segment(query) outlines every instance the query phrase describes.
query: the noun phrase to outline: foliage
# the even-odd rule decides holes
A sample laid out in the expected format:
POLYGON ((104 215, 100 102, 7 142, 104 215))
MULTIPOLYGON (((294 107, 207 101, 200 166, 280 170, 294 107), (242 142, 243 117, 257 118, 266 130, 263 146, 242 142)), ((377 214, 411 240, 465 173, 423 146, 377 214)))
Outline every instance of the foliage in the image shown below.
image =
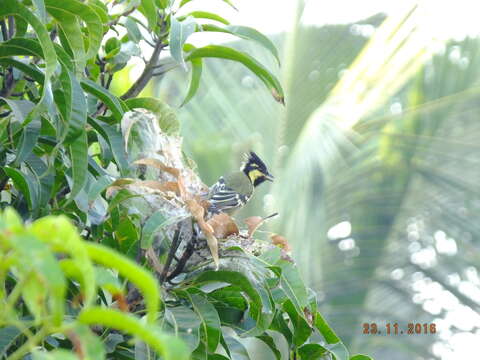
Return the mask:
MULTIPOLYGON (((213 177, 235 161, 232 152, 238 156, 252 145, 277 167, 271 171, 276 177, 272 196, 257 196, 245 211, 245 215, 258 213, 259 209, 279 210, 280 214, 269 229, 288 236, 302 274, 319 296, 319 306, 350 350, 366 352, 378 358, 399 359, 441 358, 436 349, 454 347, 454 334, 471 334, 476 324, 460 325, 460 312, 474 318, 479 308, 477 275, 479 227, 472 223, 480 202, 475 186, 479 178, 477 137, 478 125, 479 38, 471 37, 438 45, 437 52, 428 60, 420 56, 422 67, 400 69, 390 65, 415 63, 418 59, 415 53, 402 59, 402 47, 418 46, 418 41, 408 29, 415 21, 386 29, 382 26, 392 22, 381 14, 371 18, 345 25, 305 26, 299 22, 295 29, 274 39, 280 50, 283 67, 282 82, 286 88, 287 108, 275 108, 246 71, 216 62, 204 67, 203 81, 209 84, 209 92, 202 92, 179 112, 187 147, 198 163, 202 178, 213 177), (362 333, 362 323, 376 323, 383 328, 388 321, 404 326, 411 321, 442 324, 443 335, 399 337, 366 335, 362 333), (365 47, 373 46, 378 38, 385 40, 373 57, 366 57, 365 47), (376 95, 375 101, 364 102, 360 99, 349 102, 356 91, 365 98, 376 95), (206 113, 218 114, 214 123, 202 121, 206 113), (201 147, 205 138, 215 139, 215 147, 201 147), (241 88, 228 85, 231 78, 241 79, 241 88), (395 50, 396 63, 384 49, 395 50), (390 41, 397 36, 406 36, 402 42, 390 41), (344 123, 356 119, 353 128, 344 123), (364 80, 364 74, 369 74, 368 88, 364 80), (347 80, 350 87, 337 86, 347 80), (305 146, 307 135, 314 137, 305 146), (228 111, 228 121, 220 116, 228 111), (251 109, 246 117, 244 108, 251 109), (396 32, 389 36, 387 30, 396 32)), ((248 43, 231 44, 243 51, 259 51, 248 43)), ((159 84, 159 93, 168 92, 170 84, 159 84)))
POLYGON ((252 41, 262 46, 278 61, 277 50, 268 38, 251 28, 231 25, 220 15, 199 11, 188 12, 188 1, 151 0, 116 2, 65 0, 10 0, 0 7, 0 70, 2 74, 0 105, 1 216, 0 223, 0 357, 19 359, 31 353, 34 359, 80 358, 153 359, 158 355, 163 359, 216 359, 248 357, 243 340, 249 337, 262 341, 277 360, 281 355, 280 342, 287 343, 287 357, 349 359, 348 351, 317 310, 315 294, 305 287, 294 264, 283 258, 281 250, 272 245, 265 251, 253 253, 238 246, 219 246, 236 260, 220 259, 220 271, 209 270, 212 260, 209 255, 206 267, 197 267, 177 283, 164 282, 174 254, 172 230, 183 221, 164 211, 150 213, 148 188, 161 193, 161 201, 171 200, 169 191, 181 197, 180 207, 191 223, 193 217, 208 238, 201 216, 196 216, 183 196, 183 176, 193 164, 181 153, 160 166, 151 159, 166 149, 161 140, 178 141, 179 125, 174 112, 161 100, 139 96, 153 77, 162 76, 174 68, 191 66, 191 80, 183 105, 191 100, 198 90, 205 58, 227 59, 242 64, 266 86, 274 100, 283 103, 283 91, 276 76, 250 55, 230 47, 217 45, 195 48, 186 41, 193 32, 223 32, 252 41), (141 75, 122 95, 114 94, 109 88, 135 58, 145 61, 141 75), (155 163, 160 176, 176 176, 176 182, 153 183, 144 167, 155 163), (139 155, 159 144, 150 158, 142 159, 139 155), (166 59, 159 57, 167 47, 171 56, 166 59), (146 60, 142 54, 148 45, 151 54, 146 60), (143 132, 142 126, 152 126, 156 130, 143 132), (145 121, 145 110, 149 111, 151 123, 145 121))

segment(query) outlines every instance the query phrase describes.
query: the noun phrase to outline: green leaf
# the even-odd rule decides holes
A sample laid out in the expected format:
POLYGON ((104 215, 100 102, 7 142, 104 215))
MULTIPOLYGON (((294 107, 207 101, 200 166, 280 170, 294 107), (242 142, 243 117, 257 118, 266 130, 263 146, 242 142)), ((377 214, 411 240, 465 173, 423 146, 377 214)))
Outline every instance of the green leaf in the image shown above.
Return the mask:
POLYGON ((295 265, 289 262, 285 261, 281 261, 279 264, 282 270, 280 281, 280 285, 283 290, 294 306, 299 314, 303 314, 305 307, 309 306, 309 303, 306 289, 304 283, 300 277, 298 270, 295 265))
POLYGON ((88 193, 88 199, 89 203, 92 203, 109 185, 113 182, 113 178, 112 177, 107 175, 104 175, 99 178, 96 181, 91 187, 88 193))
POLYGON ((70 150, 70 155, 72 163, 72 174, 73 184, 71 189, 70 198, 72 200, 77 196, 84 187, 86 183, 87 179, 88 167, 88 148, 87 135, 84 131, 80 136, 73 141, 69 148, 70 150))
POLYGON ((47 352, 41 352, 37 350, 33 351, 33 360, 78 360, 78 357, 71 352, 66 350, 60 349, 55 349, 55 350, 47 352))
POLYGON ((223 271, 206 271, 199 275, 193 282, 197 285, 204 282, 210 282, 215 281, 228 283, 240 287, 243 293, 247 295, 250 300, 250 307, 249 311, 252 317, 256 322, 256 326, 243 335, 255 336, 255 331, 260 334, 267 329, 271 322, 273 314, 268 294, 265 294, 265 289, 261 286, 253 286, 246 276, 240 273, 232 271, 223 271))
POLYGON ((264 335, 258 336, 257 337, 257 338, 264 342, 270 349, 273 353, 275 357, 277 360, 281 360, 281 353, 279 349, 277 344, 275 344, 274 340, 271 336, 266 333, 262 334, 264 335))
POLYGON ((300 359, 305 360, 318 360, 323 358, 323 356, 329 353, 329 350, 318 344, 305 344, 298 349, 298 354, 300 355, 300 359))
POLYGON ((154 236, 157 233, 161 230, 186 218, 188 216, 182 215, 176 216, 172 216, 166 219, 162 210, 158 210, 149 217, 142 228, 142 232, 141 245, 143 249, 148 249, 152 244, 154 236))
POLYGON ((196 350, 200 342, 200 327, 202 322, 198 315, 193 311, 185 306, 176 306, 176 307, 165 308, 165 319, 171 326, 171 330, 175 335, 180 337, 188 344, 190 351, 196 350))
POLYGON ((137 24, 131 17, 127 17, 125 21, 125 25, 130 40, 138 44, 141 39, 142 39, 142 35, 139 28, 137 24))
POLYGON ((76 324, 72 329, 70 334, 73 333, 77 342, 75 343, 76 347, 76 351, 82 354, 87 358, 92 359, 105 359, 106 353, 103 345, 101 340, 92 332, 88 326, 81 324, 76 324))
POLYGON ((188 293, 189 300, 196 314, 200 317, 202 325, 201 330, 202 339, 205 343, 208 352, 214 352, 219 344, 221 332, 221 326, 218 314, 214 306, 202 295, 193 293, 188 293))
POLYGON ((0 357, 2 357, 13 343, 15 342, 18 337, 22 335, 22 332, 17 328, 12 326, 8 326, 6 327, 0 328, 0 357))
POLYGON ((56 1, 52 5, 52 1, 46 0, 46 7, 49 13, 59 24, 59 38, 64 48, 73 55, 74 62, 76 66, 76 73, 81 74, 83 69, 85 68, 86 60, 83 36, 77 14, 73 13, 62 8, 66 4, 70 4, 74 2, 70 0, 60 2, 56 1))
MULTIPOLYGON (((95 10, 87 4, 81 2, 76 0, 61 1, 53 0, 45 0, 47 11, 53 15, 56 14, 57 16, 61 14, 63 17, 72 16, 77 16, 85 23, 88 33, 87 41, 88 45, 88 49, 86 52, 87 59, 96 56, 101 44, 103 37, 103 27, 101 19, 95 10)), ((83 39, 83 35, 82 37, 79 39, 83 39)), ((73 39, 69 39, 71 42, 73 39)))
POLYGON ((84 79, 81 81, 81 85, 84 90, 89 93, 96 97, 102 101, 108 106, 111 111, 113 116, 114 116, 115 120, 119 122, 122 118, 124 113, 121 100, 117 97, 111 94, 109 91, 98 84, 88 79, 84 79))
POLYGON ((44 162, 42 159, 33 154, 31 154, 25 161, 26 164, 30 169, 40 184, 39 195, 38 204, 39 202, 39 207, 45 206, 48 202, 50 200, 55 178, 54 175, 54 168, 50 169, 44 162))
POLYGON ((216 21, 222 23, 226 25, 230 25, 230 23, 225 19, 217 14, 209 12, 203 11, 193 11, 184 16, 178 17, 179 22, 180 21, 188 17, 189 16, 191 16, 195 18, 207 19, 216 21))
POLYGON ((293 336, 293 340, 294 344, 298 347, 305 343, 311 334, 312 333, 312 329, 306 319, 304 318, 303 313, 297 313, 296 309, 290 300, 287 300, 282 306, 284 310, 288 315, 293 326, 294 331, 293 336))
POLYGON ((193 50, 185 59, 187 61, 199 58, 209 57, 220 58, 236 61, 241 63, 253 72, 267 87, 271 92, 276 101, 284 104, 284 92, 277 78, 262 65, 249 55, 225 46, 214 45, 210 45, 193 50))
POLYGON ((9 167, 5 166, 3 169, 7 175, 12 179, 14 184, 18 191, 22 193, 26 200, 29 208, 31 210, 37 209, 38 203, 38 198, 39 184, 31 177, 16 169, 9 167))
POLYGON ((202 31, 222 32, 226 33, 249 40, 252 40, 258 43, 268 50, 275 58, 280 65, 280 58, 277 49, 271 40, 266 36, 253 28, 245 26, 230 25, 225 27, 220 27, 215 25, 209 24, 202 24, 202 31))
POLYGON ((84 132, 85 132, 85 127, 87 120, 87 105, 84 93, 76 77, 65 69, 62 73, 60 77, 63 89, 62 96, 56 99, 57 105, 64 118, 64 120, 67 124, 67 128, 68 130, 64 142, 66 144, 70 144, 84 132))
POLYGON ((83 302, 85 307, 88 307, 95 299, 96 292, 94 268, 88 255, 87 250, 75 227, 66 216, 46 216, 35 221, 29 228, 30 232, 43 242, 50 244, 57 250, 64 253, 69 254, 75 265, 81 277, 80 281, 82 285, 83 292, 83 302))
POLYGON ((231 359, 240 360, 250 360, 250 358, 247 350, 243 344, 241 342, 234 338, 230 336, 224 336, 225 341, 228 346, 231 355, 230 357, 231 359))
POLYGON ((32 0, 32 2, 34 5, 36 9, 36 14, 42 22, 43 23, 47 23, 47 15, 45 7, 44 0, 32 0))
POLYGON ((319 331, 325 339, 328 344, 333 344, 338 343, 342 340, 337 336, 333 330, 319 312, 318 311, 315 315, 315 320, 314 324, 315 326, 319 331))
POLYGON ((186 96, 181 105, 182 106, 189 102, 194 96, 199 88, 202 71, 203 67, 203 63, 202 59, 193 59, 190 61, 192 65, 191 74, 192 72, 189 88, 186 96))
POLYGON ((330 352, 334 354, 336 360, 348 360, 349 358, 349 353, 347 349, 343 343, 339 342, 338 343, 325 345, 325 349, 326 347, 330 352))
POLYGON ((148 22, 148 25, 150 30, 154 30, 157 26, 158 18, 158 13, 155 5, 154 0, 141 0, 141 6, 139 10, 141 11, 143 15, 147 18, 148 22))
POLYGON ((374 359, 370 357, 365 355, 359 354, 357 355, 353 355, 355 356, 350 357, 350 360, 372 360, 374 359))
POLYGON ((114 197, 109 201, 109 206, 108 210, 110 211, 115 207, 128 199, 141 196, 141 195, 131 193, 131 192, 126 189, 120 189, 119 191, 115 193, 114 197))
POLYGON ((147 322, 152 323, 155 321, 161 298, 159 290, 159 286, 155 278, 147 271, 131 260, 117 253, 111 249, 100 244, 86 243, 87 250, 91 259, 100 264, 106 267, 117 269, 122 276, 130 280, 143 293, 146 305, 147 313, 147 322))
POLYGON ((124 176, 128 174, 129 164, 125 150, 124 141, 122 134, 110 125, 100 121, 89 116, 87 119, 88 124, 92 126, 108 143, 112 152, 113 156, 121 174, 124 176))
POLYGON ((130 109, 143 108, 152 111, 156 115, 159 122, 159 125, 162 131, 169 135, 177 134, 180 128, 180 124, 175 112, 167 104, 160 100, 156 98, 150 97, 140 97, 136 98, 132 98, 125 100, 125 105, 130 109))
POLYGON ((166 360, 189 360, 189 352, 185 344, 179 339, 175 337, 167 335, 160 331, 156 326, 143 324, 140 320, 133 316, 116 310, 97 307, 91 307, 82 311, 77 318, 79 322, 89 325, 97 324, 116 329, 133 335, 142 340, 154 349, 161 356, 166 360))
POLYGON ((172 58, 174 59, 183 66, 186 71, 187 69, 184 59, 183 51, 183 47, 188 37, 195 32, 196 27, 196 23, 193 17, 188 17, 184 20, 180 22, 176 18, 172 17, 171 20, 171 25, 169 37, 169 47, 172 58))
POLYGON ((37 324, 45 321, 44 317, 49 315, 52 316, 53 323, 58 326, 63 320, 66 289, 66 281, 60 266, 55 257, 47 245, 41 242, 34 236, 29 234, 23 235, 24 234, 15 236, 15 247, 18 252, 18 265, 16 266, 26 282, 22 289, 22 296, 27 305, 34 316, 37 324), (48 300, 48 305, 49 313, 45 313, 48 300))
MULTIPOLYGON (((43 85, 44 81, 44 75, 39 69, 35 67, 12 58, 1 58, 0 56, 0 64, 4 66, 11 66, 16 68, 33 79, 40 84, 43 85)), ((0 44, 0 53, 1 51, 2 46, 0 44)))

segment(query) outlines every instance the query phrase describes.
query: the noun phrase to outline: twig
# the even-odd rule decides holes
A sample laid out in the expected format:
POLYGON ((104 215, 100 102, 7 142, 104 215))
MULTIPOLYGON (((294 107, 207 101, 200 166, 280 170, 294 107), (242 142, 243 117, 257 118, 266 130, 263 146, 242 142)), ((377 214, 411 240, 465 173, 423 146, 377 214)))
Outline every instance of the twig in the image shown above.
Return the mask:
POLYGON ((1 20, 0 23, 1 32, 2 32, 3 41, 7 41, 8 39, 8 34, 6 26, 5 20, 1 20))
POLYGON ((136 10, 136 7, 132 7, 134 8, 130 9, 119 15, 118 16, 117 18, 109 22, 108 25, 110 27, 117 24, 120 19, 127 16, 136 10))
POLYGON ((121 96, 121 99, 124 100, 137 96, 145 87, 153 76, 154 68, 153 68, 157 63, 161 52, 164 47, 166 47, 166 44, 163 44, 163 39, 158 39, 155 45, 154 50, 151 57, 149 61, 146 65, 143 72, 139 78, 130 88, 126 93, 121 96))
POLYGON ((176 251, 177 251, 178 247, 180 244, 180 229, 177 228, 174 234, 174 235, 165 264, 162 272, 159 279, 161 284, 162 283, 164 282, 168 274, 169 269, 176 251))
POLYGON ((166 280, 170 282, 173 279, 179 274, 183 271, 188 260, 192 255, 195 247, 194 243, 194 239, 193 237, 189 243, 188 243, 184 253, 183 253, 182 257, 178 260, 177 265, 173 271, 167 276, 166 280))
POLYGON ((7 38, 11 39, 13 36, 15 32, 15 25, 14 18, 13 16, 9 16, 8 19, 8 33, 9 37, 7 38))

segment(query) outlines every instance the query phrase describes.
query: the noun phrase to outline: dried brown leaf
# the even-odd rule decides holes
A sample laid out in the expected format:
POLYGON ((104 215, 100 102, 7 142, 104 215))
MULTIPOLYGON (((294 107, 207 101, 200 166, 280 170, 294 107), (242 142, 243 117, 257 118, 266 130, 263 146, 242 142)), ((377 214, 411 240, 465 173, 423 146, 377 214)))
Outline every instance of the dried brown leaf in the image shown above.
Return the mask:
POLYGON ((274 234, 270 236, 271 239, 273 244, 279 247, 285 251, 285 252, 290 253, 291 251, 291 249, 286 238, 282 236, 277 234, 274 234))
POLYGON ((253 216, 245 219, 244 221, 248 228, 248 237, 252 237, 255 232, 260 226, 264 222, 264 218, 263 218, 259 216, 253 216))
POLYGON ((238 227, 232 218, 228 214, 224 213, 220 213, 215 215, 206 222, 213 228, 214 235, 218 239, 224 239, 231 235, 238 234, 240 233, 238 227))

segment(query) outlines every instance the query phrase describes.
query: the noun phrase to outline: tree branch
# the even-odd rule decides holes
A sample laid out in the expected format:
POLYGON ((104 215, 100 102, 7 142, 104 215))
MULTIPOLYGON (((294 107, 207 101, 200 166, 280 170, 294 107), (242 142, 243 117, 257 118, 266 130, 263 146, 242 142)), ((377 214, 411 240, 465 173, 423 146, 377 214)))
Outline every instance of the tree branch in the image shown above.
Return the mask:
POLYGON ((137 96, 145 87, 153 76, 154 68, 157 64, 160 54, 163 48, 166 47, 166 44, 163 44, 163 39, 159 38, 155 45, 154 50, 150 59, 146 65, 141 75, 137 81, 128 89, 126 93, 121 96, 122 101, 123 100, 137 96))
POLYGON ((2 32, 3 41, 7 41, 8 39, 8 34, 6 26, 5 20, 1 20, 0 23, 1 32, 2 32))

